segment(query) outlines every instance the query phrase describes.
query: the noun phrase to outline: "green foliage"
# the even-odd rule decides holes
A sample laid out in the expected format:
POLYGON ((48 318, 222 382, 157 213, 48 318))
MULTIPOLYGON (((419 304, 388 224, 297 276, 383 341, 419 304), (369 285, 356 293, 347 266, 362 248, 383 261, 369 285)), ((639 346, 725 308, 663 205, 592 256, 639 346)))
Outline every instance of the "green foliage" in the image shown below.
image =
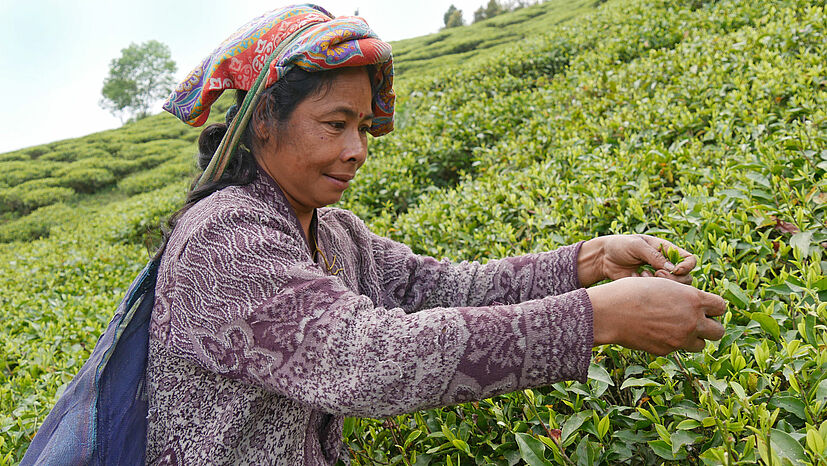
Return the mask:
POLYGON ((661 249, 661 253, 666 257, 668 261, 674 265, 679 264, 683 260, 678 249, 670 247, 668 249, 663 247, 661 249))
POLYGON ((29 161, 11 160, 13 161, 3 161, 2 166, 3 170, 0 173, 0 186, 12 187, 28 181, 49 176, 52 171, 56 169, 59 165, 51 163, 33 163, 29 161))
POLYGON ((31 158, 26 154, 21 151, 15 151, 17 152, 12 152, 0 154, 0 162, 15 161, 26 161, 31 158))
POLYGON ((123 192, 130 195, 151 191, 171 184, 185 178, 191 178, 195 175, 196 168, 192 162, 173 160, 150 170, 142 171, 118 181, 118 188, 123 192))
MULTIPOLYGON (((371 141, 370 156, 341 204, 365 218, 376 232, 407 243, 418 252, 454 259, 482 260, 544 250, 603 234, 633 232, 659 235, 698 255, 700 266, 694 273, 694 285, 728 299, 724 338, 696 354, 678 353, 660 358, 610 345, 596 349, 585 381, 564 382, 471 403, 377 420, 348 418, 345 423, 345 443, 354 464, 825 464, 827 439, 827 223, 827 27, 824 1, 696 0, 610 0, 591 10, 592 2, 549 1, 468 26, 394 44, 399 73, 397 132, 371 141), (451 56, 476 35, 480 46, 451 56)), ((17 462, 62 388, 83 363, 127 285, 148 257, 143 244, 158 238, 151 228, 181 205, 192 163, 197 132, 165 116, 153 116, 116 130, 0 155, 0 196, 63 186, 63 170, 107 169, 118 183, 28 212, 17 206, 1 215, 0 243, 0 304, 5 311, 0 348, 0 460, 17 462)))
POLYGON ((121 50, 121 57, 110 61, 110 73, 103 83, 101 106, 117 116, 131 115, 136 119, 142 119, 149 115, 150 107, 160 99, 168 95, 175 83, 174 78, 176 66, 166 45, 154 40, 139 44, 133 43, 121 50))
MULTIPOLYGON (((19 241, 39 238, 50 234, 51 227, 61 222, 39 217, 34 210, 53 204, 76 206, 118 200, 130 195, 154 190, 189 177, 192 173, 198 129, 178 124, 172 116, 156 115, 127 125, 117 130, 107 131, 72 140, 60 141, 0 155, 0 242, 19 241), (165 163, 165 168, 151 170, 165 163)), ((226 99, 221 99, 218 104, 225 105, 226 99)))
POLYGON ((21 198, 23 208, 30 210, 60 202, 69 199, 74 193, 73 189, 62 187, 41 187, 43 188, 34 189, 26 191, 21 198))
POLYGON ((112 219, 107 228, 101 231, 102 236, 109 242, 125 244, 142 244, 150 247, 158 243, 160 236, 160 229, 171 215, 183 205, 184 199, 184 194, 189 183, 181 180, 180 175, 173 181, 167 183, 164 187, 139 195, 133 196, 126 202, 114 206, 108 213, 112 219))
POLYGON ((63 224, 73 217, 75 213, 72 208, 62 203, 51 203, 50 205, 36 209, 28 215, 12 220, 0 224, 0 243, 6 243, 36 239, 49 236, 52 228, 63 224))
POLYGON ((41 178, 43 179, 30 180, 11 188, 0 189, 0 211, 5 212, 11 211, 26 212, 30 212, 34 209, 67 200, 76 193, 70 188, 60 186, 59 180, 52 178, 41 178))
POLYGON ((101 188, 112 184, 116 180, 111 171, 101 168, 69 168, 68 170, 62 171, 60 179, 63 184, 72 188, 79 192, 86 193, 95 192, 101 188))

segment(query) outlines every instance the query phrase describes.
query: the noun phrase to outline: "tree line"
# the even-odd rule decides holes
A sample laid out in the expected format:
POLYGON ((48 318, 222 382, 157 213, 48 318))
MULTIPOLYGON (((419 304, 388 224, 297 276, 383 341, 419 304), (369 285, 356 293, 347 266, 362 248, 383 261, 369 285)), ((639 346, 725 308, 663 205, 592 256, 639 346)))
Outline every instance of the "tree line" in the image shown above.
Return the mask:
MULTIPOLYGON (((474 23, 497 16, 501 14, 519 9, 538 2, 527 0, 513 0, 507 1, 489 0, 485 6, 481 6, 474 12, 472 24, 474 23)), ((448 9, 444 14, 443 19, 445 29, 455 27, 464 26, 465 22, 462 10, 458 9, 455 5, 451 4, 448 9)))

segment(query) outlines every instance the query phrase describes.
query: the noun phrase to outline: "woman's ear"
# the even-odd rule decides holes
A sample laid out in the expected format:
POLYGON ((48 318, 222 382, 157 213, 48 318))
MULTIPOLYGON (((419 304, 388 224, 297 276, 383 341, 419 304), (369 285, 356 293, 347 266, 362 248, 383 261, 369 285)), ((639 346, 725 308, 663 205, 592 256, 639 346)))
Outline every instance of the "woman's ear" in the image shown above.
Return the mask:
POLYGON ((259 119, 258 118, 252 123, 253 127, 253 132, 256 139, 262 143, 267 142, 270 137, 270 132, 267 124, 265 120, 259 119))
POLYGON ((255 109, 251 121, 253 131, 255 138, 261 142, 267 142, 271 136, 271 127, 266 109, 267 105, 263 100, 258 103, 255 109))

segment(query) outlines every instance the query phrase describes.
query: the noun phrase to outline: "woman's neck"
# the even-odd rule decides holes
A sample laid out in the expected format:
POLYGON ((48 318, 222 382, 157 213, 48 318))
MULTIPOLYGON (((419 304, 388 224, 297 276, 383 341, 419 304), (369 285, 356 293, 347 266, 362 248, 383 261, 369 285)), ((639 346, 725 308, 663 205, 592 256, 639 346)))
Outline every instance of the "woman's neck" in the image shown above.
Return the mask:
MULTIPOLYGON (((306 240, 310 244, 312 240, 310 233, 310 227, 312 220, 313 215, 312 211, 306 215, 302 215, 297 212, 297 216, 306 240)), ((295 206, 293 206, 294 210, 295 212, 295 206)))
POLYGON ((313 252, 312 243, 316 239, 311 237, 310 230, 315 210, 312 208, 306 208, 295 200, 292 196, 279 185, 275 177, 264 162, 256 158, 256 162, 260 171, 264 172, 265 176, 269 178, 290 206, 292 211, 296 218, 303 233, 306 244, 312 255, 313 252))

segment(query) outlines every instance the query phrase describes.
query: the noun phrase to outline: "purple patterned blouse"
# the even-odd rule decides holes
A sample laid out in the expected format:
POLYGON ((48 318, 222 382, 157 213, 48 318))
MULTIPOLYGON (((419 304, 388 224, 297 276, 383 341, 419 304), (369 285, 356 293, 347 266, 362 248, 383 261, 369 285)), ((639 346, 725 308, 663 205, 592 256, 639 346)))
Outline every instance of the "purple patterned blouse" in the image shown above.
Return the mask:
POLYGON ((343 416, 380 417, 485 398, 523 388, 540 386, 567 379, 586 380, 592 345, 592 308, 585 289, 579 288, 575 265, 580 243, 544 253, 491 261, 484 265, 472 261, 455 264, 413 254, 408 247, 374 234, 350 212, 333 208, 319 209, 312 229, 322 254, 312 254, 296 216, 277 184, 262 171, 250 185, 225 188, 194 205, 180 220, 169 241, 159 269, 152 319, 147 379, 149 395, 147 464, 334 464, 340 455, 343 416))

